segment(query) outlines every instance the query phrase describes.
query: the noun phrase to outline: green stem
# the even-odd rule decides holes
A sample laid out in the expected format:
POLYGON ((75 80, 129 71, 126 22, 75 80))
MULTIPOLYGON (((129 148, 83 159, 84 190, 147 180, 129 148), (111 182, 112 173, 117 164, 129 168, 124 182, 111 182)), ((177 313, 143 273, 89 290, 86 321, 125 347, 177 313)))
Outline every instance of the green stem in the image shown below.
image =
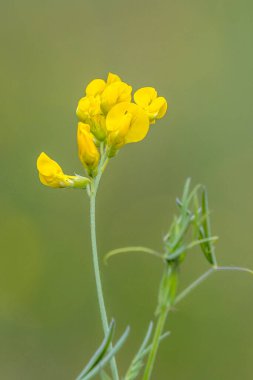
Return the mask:
POLYGON ((168 308, 164 308, 160 314, 158 319, 154 336, 152 344, 152 346, 148 359, 143 378, 143 380, 148 380, 150 379, 157 353, 161 336, 163 331, 164 327, 167 317, 169 309, 168 308))
POLYGON ((177 296, 174 302, 174 306, 175 305, 181 301, 183 299, 193 290, 199 285, 213 273, 216 269, 215 267, 212 267, 203 274, 192 283, 177 296))
POLYGON ((157 309, 159 314, 153 339, 151 344, 151 348, 148 359, 143 376, 143 380, 149 380, 151 377, 159 345, 163 331, 166 320, 168 315, 169 309, 170 304, 171 304, 174 292, 174 285, 172 287, 173 277, 175 281, 174 272, 172 266, 168 266, 165 271, 161 281, 159 294, 158 299, 158 305, 157 309))
MULTIPOLYGON (((102 175, 102 171, 99 172, 94 182, 92 182, 90 192, 90 219, 91 237, 92 251, 93 261, 95 276, 97 292, 98 301, 99 305, 101 318, 104 332, 105 336, 108 333, 109 327, 104 298, 103 295, 102 283, 101 281, 99 263, 97 246, 96 231, 96 222, 95 218, 96 206, 96 195, 99 183, 102 175)), ((110 362, 112 372, 114 380, 119 380, 119 378, 116 361, 114 357, 113 357, 110 362)))
POLYGON ((104 300, 103 295, 100 273, 98 256, 97 247, 96 236, 95 215, 95 197, 94 193, 91 193, 90 202, 90 212, 91 234, 92 251, 93 255, 93 263, 94 267, 95 277, 97 288, 97 293, 100 311, 103 327, 105 334, 108 332, 108 326, 109 328, 104 300))
POLYGON ((174 303, 177 288, 178 284, 178 262, 173 262, 175 263, 166 264, 166 268, 163 276, 161 281, 159 293, 158 298, 158 304, 156 313, 160 313, 158 318, 154 335, 153 340, 151 344, 151 348, 148 359, 143 376, 143 380, 150 380, 153 369, 161 338, 168 314, 171 309, 171 307, 174 303))
MULTIPOLYGON (((145 370, 144 375, 142 380, 148 380, 150 379, 156 357, 161 337, 164 327, 170 309, 166 303, 163 306, 160 310, 159 318, 158 319, 154 336, 152 343, 152 347, 149 356, 147 364, 145 370)), ((248 273, 253 274, 253 270, 247 268, 231 266, 232 267, 223 266, 219 266, 215 265, 204 273, 192 283, 185 289, 173 300, 172 305, 176 305, 211 275, 212 273, 220 271, 239 271, 248 273)), ((172 272, 168 271, 168 273, 164 275, 171 276, 172 272)), ((165 298, 170 297, 169 293, 165 293, 165 298)), ((172 299, 174 298, 172 295, 172 299)))
POLYGON ((211 268, 203 274, 192 283, 177 296, 174 302, 174 305, 176 305, 197 287, 213 273, 215 272, 224 271, 236 271, 245 272, 251 274, 253 274, 253 270, 251 270, 247 268, 232 266, 214 266, 211 268))

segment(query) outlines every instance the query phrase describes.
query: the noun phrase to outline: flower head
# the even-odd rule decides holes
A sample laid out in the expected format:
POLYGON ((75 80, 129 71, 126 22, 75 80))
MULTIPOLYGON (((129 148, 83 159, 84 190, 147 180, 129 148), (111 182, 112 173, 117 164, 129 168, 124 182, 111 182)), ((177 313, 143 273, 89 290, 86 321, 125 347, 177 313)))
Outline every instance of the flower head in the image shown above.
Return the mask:
POLYGON ((157 96, 157 92, 154 88, 150 87, 143 87, 136 91, 134 95, 134 99, 136 103, 137 104, 144 109, 144 110, 147 114, 151 123, 154 123, 156 119, 158 119, 162 118, 165 114, 167 110, 167 103, 165 98, 163 97, 159 97, 157 96))
POLYGON ((138 142, 144 139, 148 132, 149 128, 149 120, 145 112, 137 105, 133 103, 121 102, 113 107, 109 112, 106 119, 106 128, 108 132, 108 142, 109 146, 118 149, 124 145, 128 143, 138 142))
POLYGON ((62 169, 58 163, 50 158, 46 153, 42 152, 39 156, 37 160, 37 168, 39 172, 39 176, 41 183, 47 186, 55 188, 77 187, 81 187, 81 188, 85 187, 90 182, 88 178, 82 177, 77 175, 73 176, 67 175, 63 173, 62 169))
POLYGON ((87 86, 85 92, 86 96, 80 99, 77 108, 76 113, 80 121, 90 125, 91 131, 98 141, 105 141, 107 132, 105 120, 108 113, 113 106, 122 102, 131 102, 131 97, 132 87, 122 81, 118 75, 111 73, 109 73, 106 81, 102 79, 96 79, 91 81, 87 86))

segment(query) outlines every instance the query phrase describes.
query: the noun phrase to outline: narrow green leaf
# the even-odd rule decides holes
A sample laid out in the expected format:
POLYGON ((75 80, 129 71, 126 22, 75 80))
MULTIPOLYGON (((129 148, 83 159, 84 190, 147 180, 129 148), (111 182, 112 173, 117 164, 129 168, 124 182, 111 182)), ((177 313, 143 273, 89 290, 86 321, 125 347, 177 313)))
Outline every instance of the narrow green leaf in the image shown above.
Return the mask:
MULTIPOLYGON (((203 229, 200 228, 200 234, 202 239, 209 238, 211 237, 211 231, 209 213, 208 201, 208 197, 206 188, 204 188, 202 194, 202 213, 204 217, 202 224, 203 229)), ((201 245, 202 250, 207 259, 212 265, 216 265, 217 264, 215 255, 214 250, 214 246, 211 241, 207 241, 201 245)))
POLYGON ((141 345, 140 348, 132 361, 128 370, 124 378, 124 380, 134 380, 138 375, 140 371, 143 366, 142 358, 142 354, 146 347, 151 335, 153 328, 153 322, 151 322, 148 328, 147 332, 141 345))
POLYGON ((191 223, 191 217, 187 214, 184 218, 184 219, 181 223, 181 218, 179 219, 178 230, 177 234, 175 234, 175 238, 171 243, 170 241, 172 251, 174 251, 177 247, 181 241, 184 237, 191 223))
POLYGON ((184 186, 182 198, 182 203, 184 206, 187 200, 190 188, 191 180, 191 178, 187 178, 187 179, 184 186))
POLYGON ((124 333, 121 337, 117 342, 113 348, 105 355, 89 373, 78 378, 78 380, 88 380, 92 378, 98 374, 102 369, 105 365, 107 365, 110 360, 120 349, 125 342, 129 334, 130 329, 128 326, 124 333))
POLYGON ((82 371, 77 378, 77 380, 81 379, 84 376, 90 372, 101 360, 105 355, 112 341, 113 336, 115 328, 115 322, 113 319, 110 324, 108 332, 99 348, 98 349, 94 354, 88 363, 82 371))
MULTIPOLYGON (((152 347, 151 343, 148 347, 147 344, 150 338, 151 331, 149 330, 146 336, 140 349, 134 359, 127 373, 123 378, 123 380, 133 380, 137 378, 140 372, 144 365, 143 360, 146 355, 148 355, 152 347)), ((159 342, 159 343, 164 339, 171 333, 167 332, 160 337, 159 342)), ((149 328, 150 329, 150 325, 149 328)))

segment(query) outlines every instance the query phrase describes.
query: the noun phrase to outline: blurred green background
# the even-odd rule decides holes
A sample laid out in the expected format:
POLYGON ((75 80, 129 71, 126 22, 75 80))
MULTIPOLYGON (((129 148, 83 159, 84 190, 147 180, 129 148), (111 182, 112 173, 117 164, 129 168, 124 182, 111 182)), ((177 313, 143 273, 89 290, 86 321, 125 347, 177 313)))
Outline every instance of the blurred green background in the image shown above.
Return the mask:
MULTIPOLYGON (((83 171, 77 157, 75 109, 87 83, 93 78, 105 77, 109 71, 116 73, 135 88, 152 85, 169 101, 168 115, 153 127, 145 141, 127 146, 111 162, 103 179, 99 194, 97 214, 100 257, 111 249, 126 245, 145 245, 161 250, 163 236, 175 211, 175 197, 180 194, 186 177, 191 176, 194 183, 202 182, 208 186, 214 233, 220 236, 217 252, 219 264, 253 267, 252 232, 253 194, 252 105, 253 82, 252 15, 252 1, 185 0, 97 1, 63 0, 27 1, 1 1, 0 29, 1 49, 1 192, 0 334, 0 378, 6 380, 73 380, 102 338, 91 258, 88 213, 88 200, 81 191, 55 190, 43 187, 38 181, 35 162, 42 149, 59 162, 68 174, 83 171)), ((162 344, 153 379, 199 380, 252 379, 253 333, 253 278, 244 273, 217 273, 180 304, 170 318, 167 327, 173 334, 162 344)), ((115 258, 102 270, 108 313, 117 320, 117 335, 130 323, 131 335, 118 360, 123 373, 136 350, 153 315, 162 265, 156 259, 140 254, 130 254, 115 258)), ((201 255, 192 253, 184 263, 181 279, 182 289, 209 267, 201 255)))

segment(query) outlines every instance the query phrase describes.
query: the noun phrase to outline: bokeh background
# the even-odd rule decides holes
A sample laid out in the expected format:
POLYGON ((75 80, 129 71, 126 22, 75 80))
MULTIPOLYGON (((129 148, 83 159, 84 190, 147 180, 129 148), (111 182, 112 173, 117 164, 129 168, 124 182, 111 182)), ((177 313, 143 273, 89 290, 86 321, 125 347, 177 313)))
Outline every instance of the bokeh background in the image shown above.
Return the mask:
MULTIPOLYGON (((175 197, 180 194, 186 177, 191 176, 194 184, 200 182, 208 186, 212 216, 213 232, 220 236, 217 252, 219 264, 253 267, 252 230, 253 198, 252 102, 253 84, 252 1, 207 0, 179 1, 164 0, 118 1, 12 0, 1 2, 0 28, 1 50, 1 137, 0 141, 1 173, 0 225, 1 245, 0 268, 0 378, 6 380, 73 380, 102 339, 91 258, 88 213, 88 200, 81 191, 54 190, 43 187, 38 181, 35 162, 38 154, 44 150, 61 164, 67 173, 82 172, 76 149, 76 105, 87 83, 93 78, 106 76, 109 71, 116 73, 136 89, 150 84, 168 99, 169 111, 166 118, 153 127, 145 141, 125 147, 111 163, 103 179, 99 194, 97 214, 100 257, 111 249, 126 245, 143 245, 162 249, 162 238, 176 210, 175 197)), ((253 277, 243 273, 217 273, 185 300, 170 317, 167 326, 172 336, 162 344, 153 379, 199 380, 252 379, 253 357, 253 277)), ((130 324, 131 334, 118 359, 123 374, 142 339, 155 308, 157 289, 162 270, 161 262, 139 253, 113 258, 109 265, 101 267, 108 311, 117 321, 117 336, 130 324)), ((193 252, 184 263, 181 279, 181 289, 209 267, 200 253, 193 252)))

